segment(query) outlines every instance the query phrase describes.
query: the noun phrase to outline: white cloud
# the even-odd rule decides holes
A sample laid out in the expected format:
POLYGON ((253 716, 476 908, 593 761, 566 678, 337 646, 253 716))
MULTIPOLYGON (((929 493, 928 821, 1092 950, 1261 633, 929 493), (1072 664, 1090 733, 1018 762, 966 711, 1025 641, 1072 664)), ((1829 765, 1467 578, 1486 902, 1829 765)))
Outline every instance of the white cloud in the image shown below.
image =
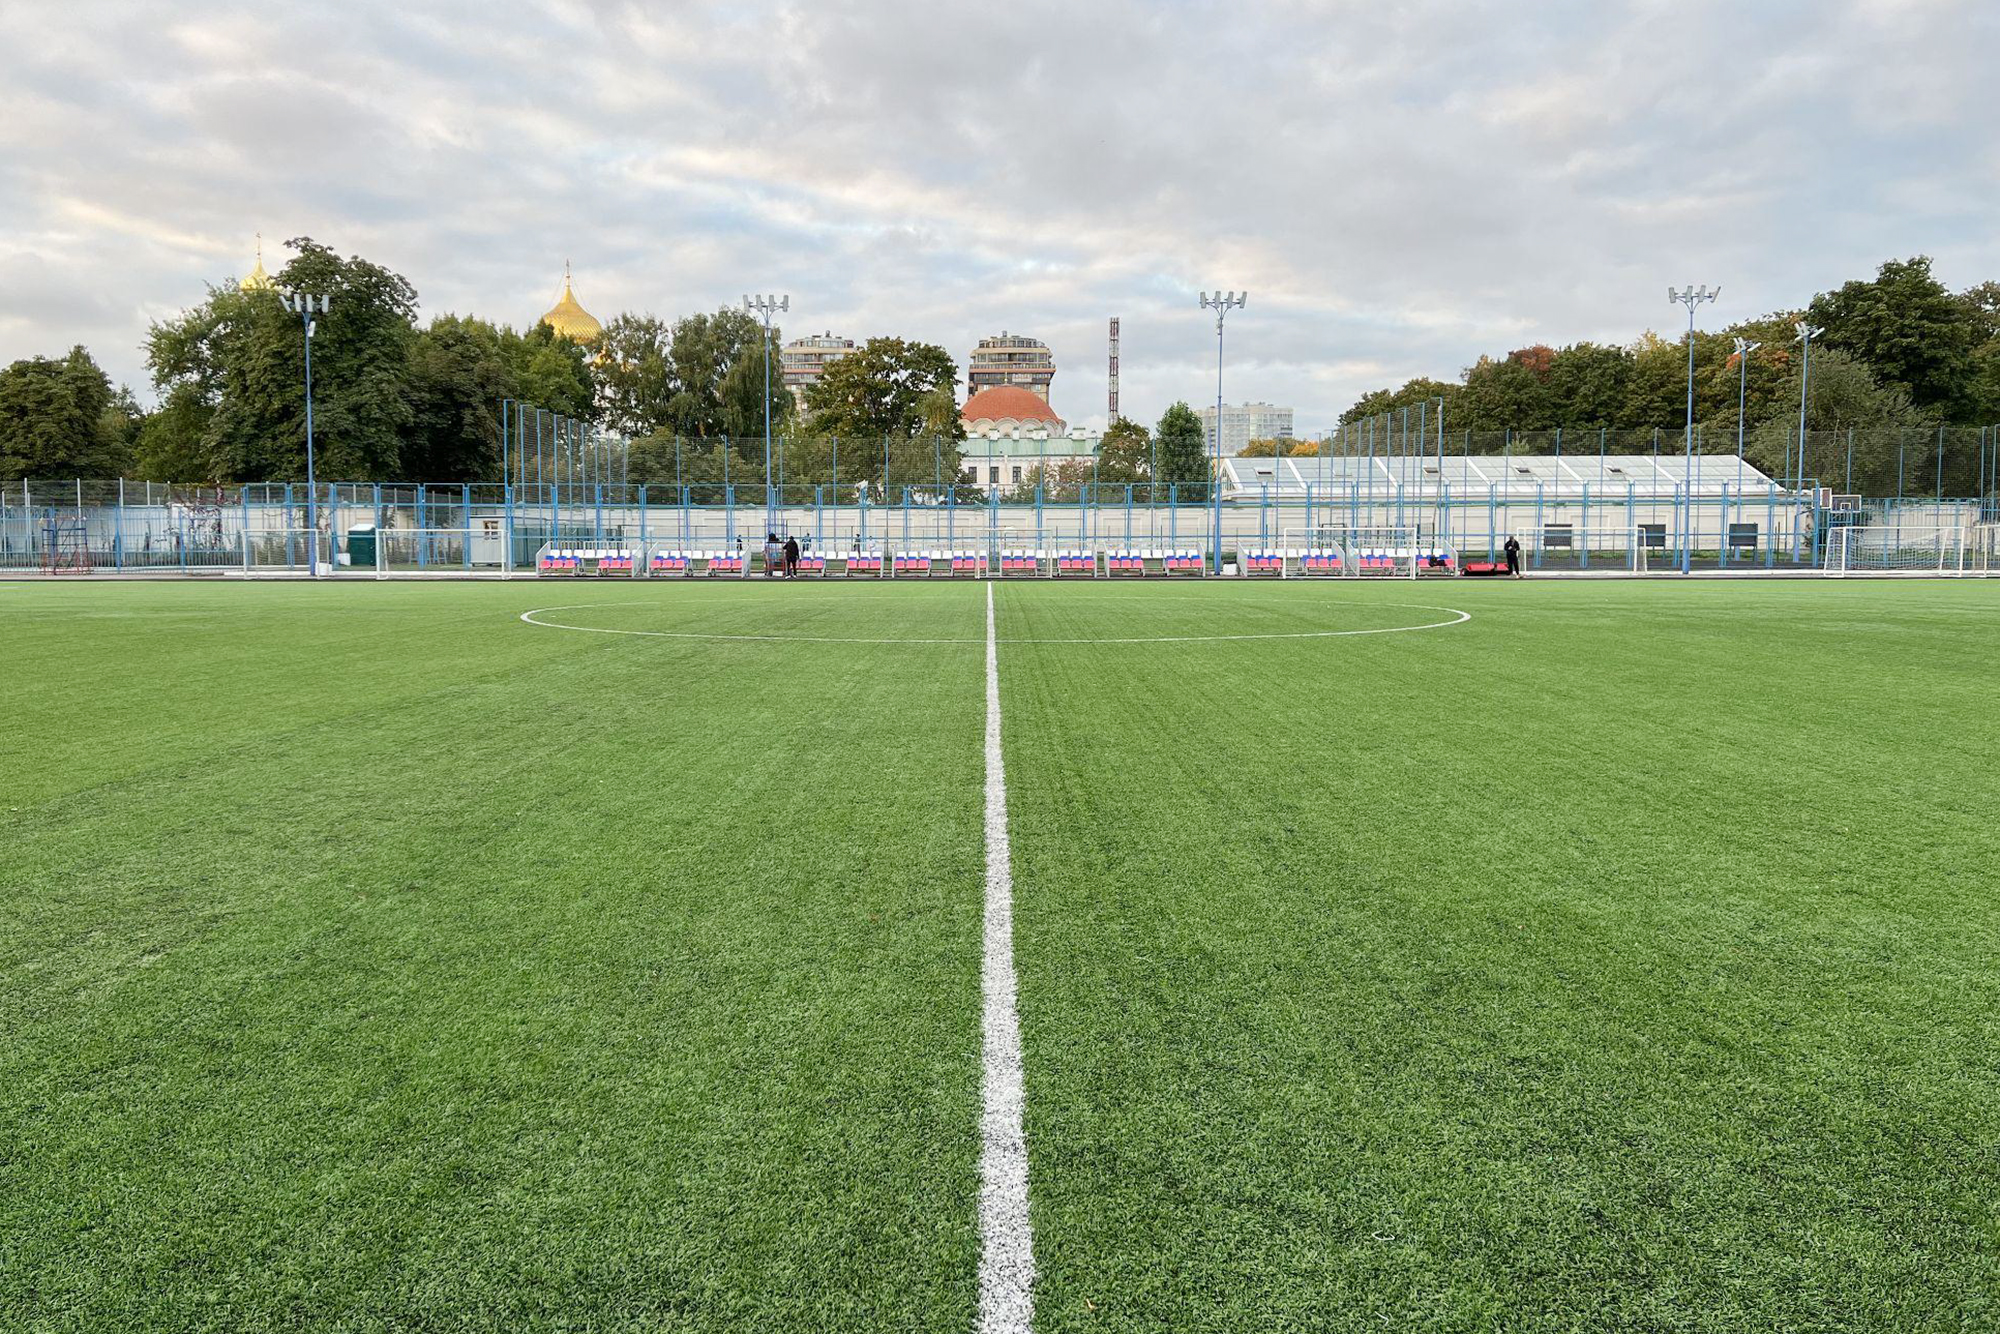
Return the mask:
POLYGON ((1253 305, 1230 323, 1228 393, 1295 404, 1302 429, 1325 425, 1358 393, 1415 374, 1446 374, 1527 340, 1627 339, 1665 321, 1660 288, 1686 279, 1724 284, 1733 317, 1782 307, 1890 257, 1929 251, 1957 284, 2000 274, 1989 219, 1998 157, 1985 127, 1983 74, 2000 50, 1992 6, 1971 1, 1830 0, 1809 6, 1563 0, 1539 7, 1303 0, 1255 5, 1115 0, 945 7, 928 0, 742 4, 496 3, 225 6, 89 1, 0 11, 16 84, 0 140, 0 359, 90 344, 116 376, 140 383, 146 319, 249 267, 252 237, 311 236, 405 272, 429 308, 529 321, 550 301, 565 258, 593 311, 709 309, 755 287, 792 293, 795 328, 926 337, 959 352, 1000 327, 1044 336, 1058 352, 1057 407, 1077 422, 1103 410, 1105 318, 1124 319, 1124 403, 1139 416, 1212 393, 1213 324, 1193 306, 1196 288, 1249 287, 1253 305))

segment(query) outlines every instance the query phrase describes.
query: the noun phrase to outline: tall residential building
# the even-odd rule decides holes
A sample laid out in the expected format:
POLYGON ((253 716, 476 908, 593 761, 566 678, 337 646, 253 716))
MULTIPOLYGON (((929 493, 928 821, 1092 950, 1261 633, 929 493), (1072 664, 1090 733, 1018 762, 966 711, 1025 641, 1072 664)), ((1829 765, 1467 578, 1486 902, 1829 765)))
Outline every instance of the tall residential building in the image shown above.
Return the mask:
MULTIPOLYGON (((1293 408, 1258 402, 1238 405, 1222 404, 1221 453, 1226 456, 1240 454, 1250 441, 1262 439, 1293 439, 1293 408)), ((1198 408, 1197 413, 1203 425, 1206 448, 1212 451, 1216 448, 1216 408, 1210 405, 1198 408)))
POLYGON ((855 349, 853 339, 837 337, 828 332, 820 335, 807 336, 784 344, 780 351, 780 372, 783 385, 791 392, 797 404, 803 409, 806 387, 819 379, 828 365, 855 349))
POLYGON ((1021 387, 1037 395, 1044 403, 1048 403, 1055 362, 1047 345, 1036 339, 1003 333, 999 336, 981 339, 970 358, 967 377, 968 393, 975 395, 983 390, 1009 385, 1021 387))

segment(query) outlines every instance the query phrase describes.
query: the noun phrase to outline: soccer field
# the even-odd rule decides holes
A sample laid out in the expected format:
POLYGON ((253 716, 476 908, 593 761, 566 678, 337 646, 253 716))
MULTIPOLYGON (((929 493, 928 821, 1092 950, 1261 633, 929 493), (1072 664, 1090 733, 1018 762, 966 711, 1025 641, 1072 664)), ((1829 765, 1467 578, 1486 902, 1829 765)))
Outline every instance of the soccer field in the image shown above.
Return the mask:
MULTIPOLYGON (((1038 1330, 1969 1330, 2000 1325, 1999 585, 1989 583, 1435 582, 1039 583, 993 587, 1038 1330)), ((964 1330, 979 1321, 988 591, 984 583, 252 584, 0 583, 0 1327, 28 1329, 964 1330)))

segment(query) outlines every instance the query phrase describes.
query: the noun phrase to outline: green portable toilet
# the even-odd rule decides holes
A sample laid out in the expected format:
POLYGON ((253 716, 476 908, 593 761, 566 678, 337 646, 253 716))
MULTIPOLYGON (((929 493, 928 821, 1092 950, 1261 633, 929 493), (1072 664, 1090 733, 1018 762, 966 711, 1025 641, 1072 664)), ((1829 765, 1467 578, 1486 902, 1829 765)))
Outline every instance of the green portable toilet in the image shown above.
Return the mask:
POLYGON ((375 524, 360 524, 347 530, 346 541, 349 567, 372 569, 377 565, 377 533, 375 524))

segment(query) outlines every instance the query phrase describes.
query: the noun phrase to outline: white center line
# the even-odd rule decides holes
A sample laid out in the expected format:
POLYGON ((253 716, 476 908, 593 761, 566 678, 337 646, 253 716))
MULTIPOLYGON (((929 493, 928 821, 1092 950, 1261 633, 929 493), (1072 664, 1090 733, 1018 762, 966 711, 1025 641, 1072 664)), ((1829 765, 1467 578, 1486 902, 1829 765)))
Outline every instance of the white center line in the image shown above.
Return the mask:
POLYGON ((1028 1166, 1024 1126, 1024 1080, 1013 950, 1012 886, 993 592, 986 584, 985 889, 983 971, 983 1102, 978 1215, 982 1247, 979 1274, 979 1331, 983 1334, 1029 1334, 1032 1325, 1034 1266, 1028 1199, 1028 1166))

